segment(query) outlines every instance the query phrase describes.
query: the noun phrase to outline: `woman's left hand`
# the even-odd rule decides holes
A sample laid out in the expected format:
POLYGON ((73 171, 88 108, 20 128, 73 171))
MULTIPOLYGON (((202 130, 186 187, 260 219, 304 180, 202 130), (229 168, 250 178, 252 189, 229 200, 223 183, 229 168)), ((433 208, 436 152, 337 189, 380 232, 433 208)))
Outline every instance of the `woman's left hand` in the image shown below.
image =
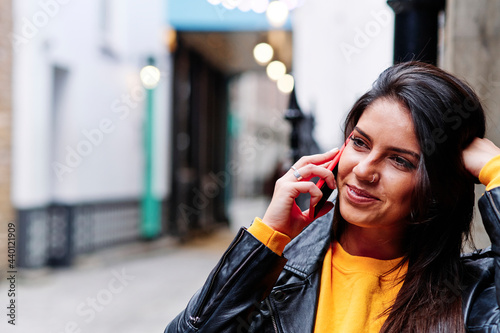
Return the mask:
POLYGON ((478 178, 481 170, 487 162, 491 160, 494 156, 500 155, 500 148, 496 146, 493 142, 485 138, 475 138, 472 142, 463 152, 463 159, 465 167, 474 177, 478 178))

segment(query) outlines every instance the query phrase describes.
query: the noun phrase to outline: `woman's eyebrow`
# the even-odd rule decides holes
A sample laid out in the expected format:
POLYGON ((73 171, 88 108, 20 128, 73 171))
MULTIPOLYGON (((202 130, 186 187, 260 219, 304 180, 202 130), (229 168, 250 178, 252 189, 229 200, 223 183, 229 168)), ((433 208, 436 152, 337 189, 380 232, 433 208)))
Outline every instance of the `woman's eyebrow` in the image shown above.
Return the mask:
POLYGON ((389 146, 389 150, 400 153, 405 154, 407 154, 413 156, 415 159, 420 160, 420 155, 412 151, 397 147, 395 147, 391 146, 390 148, 389 146))
MULTIPOLYGON (((418 160, 420 160, 420 156, 418 153, 414 152, 413 151, 398 147, 391 146, 387 148, 392 151, 404 154, 407 154, 412 156, 418 160)), ((357 126, 353 129, 355 130, 365 137, 366 137, 367 140, 372 141, 371 137, 365 132, 358 127, 357 126)))
POLYGON ((353 129, 355 130, 359 132, 359 133, 365 137, 370 141, 372 141, 371 137, 365 132, 358 127, 357 126, 353 129))

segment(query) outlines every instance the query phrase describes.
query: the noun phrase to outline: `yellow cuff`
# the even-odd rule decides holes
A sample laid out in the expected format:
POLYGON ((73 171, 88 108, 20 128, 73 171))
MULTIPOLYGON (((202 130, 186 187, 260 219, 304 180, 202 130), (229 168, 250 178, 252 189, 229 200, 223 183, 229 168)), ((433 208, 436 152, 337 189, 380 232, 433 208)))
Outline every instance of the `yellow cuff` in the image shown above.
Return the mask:
POLYGON ((248 232, 249 232, 256 238, 270 249, 277 254, 281 256, 285 247, 292 239, 288 236, 275 230, 264 223, 260 218, 256 217, 252 225, 248 228, 248 232))
POLYGON ((490 160, 481 170, 479 175, 479 179, 482 184, 486 185, 486 190, 488 191, 496 187, 500 186, 500 154, 490 160))

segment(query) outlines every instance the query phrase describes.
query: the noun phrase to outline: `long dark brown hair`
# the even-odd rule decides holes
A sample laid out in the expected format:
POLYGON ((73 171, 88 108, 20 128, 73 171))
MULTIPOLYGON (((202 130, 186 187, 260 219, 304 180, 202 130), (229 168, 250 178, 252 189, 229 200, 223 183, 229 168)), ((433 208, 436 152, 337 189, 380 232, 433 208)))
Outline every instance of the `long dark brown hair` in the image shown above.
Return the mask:
MULTIPOLYGON (((461 286, 462 275, 460 257, 464 241, 469 240, 474 201, 474 180, 465 169, 462 158, 462 150, 469 145, 475 137, 485 137, 485 117, 480 101, 472 89, 462 81, 435 66, 418 62, 407 62, 392 66, 382 73, 369 91, 359 98, 348 115, 345 124, 344 134, 350 134, 366 108, 377 99, 386 98, 404 104, 411 115, 422 153, 417 172, 418 182, 412 197, 412 209, 406 234, 404 259, 396 269, 408 262, 408 270, 402 286, 393 306, 386 310, 388 317, 380 332, 466 332, 462 313, 461 286)), ((334 222, 335 237, 339 239, 346 223, 340 214, 337 201, 334 222)))

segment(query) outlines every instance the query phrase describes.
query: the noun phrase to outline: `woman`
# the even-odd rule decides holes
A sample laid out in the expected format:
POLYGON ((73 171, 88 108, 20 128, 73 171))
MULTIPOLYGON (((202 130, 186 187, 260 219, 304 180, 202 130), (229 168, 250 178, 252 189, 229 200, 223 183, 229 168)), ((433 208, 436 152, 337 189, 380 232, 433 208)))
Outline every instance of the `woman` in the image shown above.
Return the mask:
POLYGON ((185 310, 166 328, 165 332, 469 332, 495 332, 500 330, 500 271, 495 274, 494 263, 500 250, 500 165, 500 149, 483 137, 485 130, 484 112, 476 95, 465 83, 433 66, 416 62, 394 65, 382 73, 372 88, 355 103, 346 120, 345 135, 353 133, 340 159, 335 176, 324 166, 338 154, 338 149, 319 155, 303 157, 277 182, 271 202, 262 220, 257 218, 248 230, 241 230, 203 287, 192 299, 185 310), (478 179, 488 187, 479 203, 486 229, 492 241, 492 250, 461 257, 462 243, 469 238, 474 201, 474 182, 478 179), (314 177, 323 178, 329 187, 338 189, 334 213, 332 203, 327 203, 319 213, 320 218, 314 221, 294 203, 299 193, 310 193, 313 207, 322 196, 321 191, 309 180, 314 177), (494 278, 498 278, 498 296, 494 278))

